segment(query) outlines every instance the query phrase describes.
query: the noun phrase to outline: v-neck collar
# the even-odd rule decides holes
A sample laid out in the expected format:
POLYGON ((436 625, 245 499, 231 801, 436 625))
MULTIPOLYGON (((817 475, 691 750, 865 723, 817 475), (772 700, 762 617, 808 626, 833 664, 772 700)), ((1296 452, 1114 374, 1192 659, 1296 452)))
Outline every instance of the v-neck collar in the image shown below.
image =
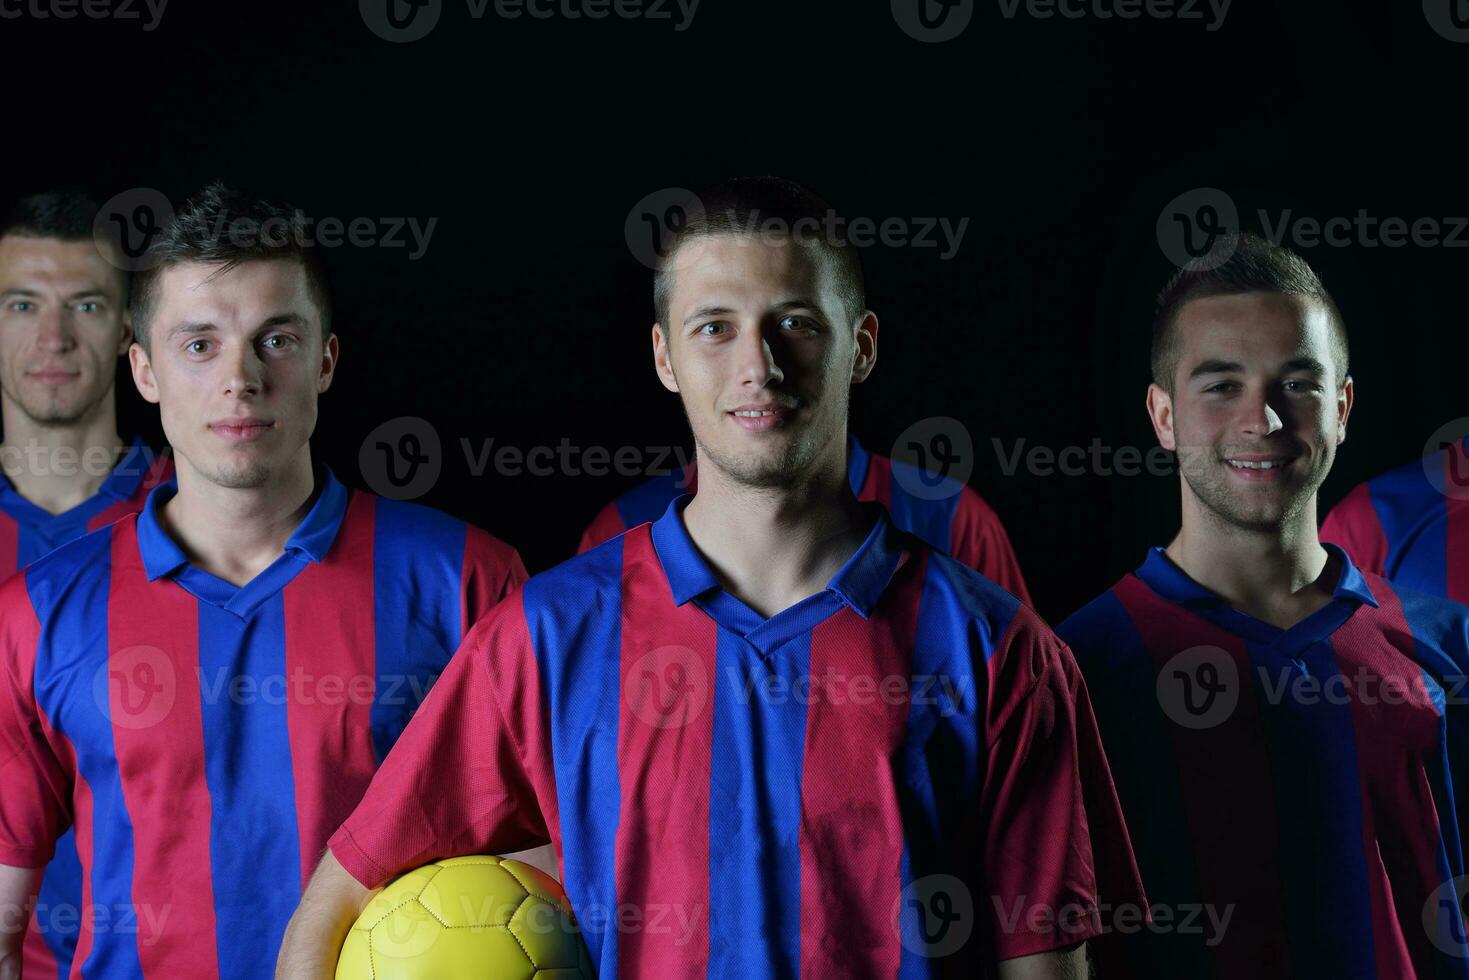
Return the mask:
POLYGON ((1363 603, 1378 608, 1379 603, 1362 574, 1343 549, 1334 544, 1322 543, 1340 561, 1341 572, 1328 603, 1289 628, 1282 628, 1255 618, 1232 607, 1224 598, 1194 580, 1168 557, 1163 547, 1153 547, 1134 574, 1156 594, 1170 602, 1187 608, 1213 623, 1251 642, 1298 650, 1323 640, 1341 626, 1363 603))
POLYGON ((161 527, 158 516, 162 506, 178 492, 176 478, 160 485, 150 492, 137 521, 137 534, 140 556, 149 582, 167 576, 198 598, 246 620, 286 585, 310 562, 323 560, 335 539, 347 509, 349 492, 335 477, 330 468, 323 467, 319 481, 320 493, 306 515, 287 540, 283 555, 243 586, 237 586, 191 564, 180 547, 161 527))
POLYGON ((720 586, 718 579, 691 539, 682 519, 682 510, 694 496, 685 493, 671 502, 662 517, 653 523, 651 532, 654 548, 676 606, 692 601, 725 629, 745 639, 763 652, 770 652, 797 635, 804 633, 846 606, 865 619, 870 617, 896 572, 908 556, 902 533, 893 525, 880 505, 868 503, 860 505, 874 523, 866 538, 829 581, 826 588, 767 619, 720 586))
POLYGON ((139 437, 135 437, 94 495, 60 514, 53 514, 21 495, 8 478, 0 472, 0 509, 22 524, 43 527, 51 523, 64 524, 86 521, 113 504, 131 498, 142 484, 153 461, 151 451, 139 437))

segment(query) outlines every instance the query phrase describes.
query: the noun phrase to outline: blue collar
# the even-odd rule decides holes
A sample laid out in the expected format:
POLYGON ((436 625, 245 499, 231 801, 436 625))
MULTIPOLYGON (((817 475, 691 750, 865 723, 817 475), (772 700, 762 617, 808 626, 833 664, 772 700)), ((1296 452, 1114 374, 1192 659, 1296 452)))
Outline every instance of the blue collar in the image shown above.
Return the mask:
POLYGON ((854 495, 859 495, 866 481, 867 474, 870 464, 870 455, 854 436, 849 433, 848 444, 848 477, 851 490, 854 495))
MULTIPOLYGON (((321 493, 305 517, 286 541, 284 556, 295 556, 303 560, 322 561, 334 541, 347 509, 349 492, 335 477, 329 467, 322 467, 321 493)), ((177 544, 161 527, 158 519, 159 509, 178 492, 176 478, 159 485, 150 492, 137 521, 137 534, 142 561, 149 581, 176 574, 188 564, 187 557, 177 544)))
MULTIPOLYGON (((834 595, 865 619, 870 615, 902 562, 906 549, 901 532, 894 526, 881 506, 874 506, 875 524, 866 539, 827 584, 826 591, 834 595)), ((682 521, 681 512, 694 495, 683 494, 672 502, 651 528, 653 543, 676 605, 682 606, 689 601, 722 589, 717 578, 693 542, 682 521)))
POLYGON ((95 495, 63 514, 54 515, 22 496, 7 477, 0 473, 0 508, 19 521, 29 524, 43 525, 54 520, 78 517, 89 518, 113 502, 126 501, 137 492, 157 456, 139 437, 135 437, 98 489, 95 495))
MULTIPOLYGON (((1135 573, 1149 588, 1168 601, 1188 607, 1214 608, 1228 607, 1225 599, 1195 581, 1167 556, 1163 547, 1153 547, 1135 573)), ((1364 577, 1345 552, 1335 544, 1323 543, 1325 548, 1337 556, 1342 564, 1342 572, 1333 591, 1333 601, 1346 600, 1379 606, 1364 577)))

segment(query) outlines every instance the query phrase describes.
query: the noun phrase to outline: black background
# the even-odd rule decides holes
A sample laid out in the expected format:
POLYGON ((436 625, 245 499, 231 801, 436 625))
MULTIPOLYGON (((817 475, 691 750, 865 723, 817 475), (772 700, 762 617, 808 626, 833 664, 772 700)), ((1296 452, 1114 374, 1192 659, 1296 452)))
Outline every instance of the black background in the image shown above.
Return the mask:
MULTIPOLYGON (((136 20, 2 19, 6 197, 63 186, 84 186, 102 199, 129 188, 151 187, 176 200, 215 177, 293 202, 313 218, 438 218, 426 255, 410 262, 403 247, 331 249, 343 359, 313 443, 346 481, 359 484, 358 448, 378 423, 409 414, 430 420, 444 444, 443 477, 421 500, 478 523, 517 546, 534 572, 569 556, 586 521, 635 477, 471 475, 459 440, 517 445, 655 446, 688 441, 678 402, 658 384, 649 360, 650 275, 629 250, 623 227, 635 203, 663 187, 699 188, 735 174, 778 173, 806 183, 849 217, 970 219, 957 255, 945 262, 936 248, 874 246, 864 253, 871 307, 881 315, 879 367, 854 394, 853 424, 870 449, 887 453, 903 428, 930 415, 962 419, 978 453, 971 481, 1004 517, 1041 613, 1058 620, 1108 584, 1177 527, 1176 478, 1005 474, 992 440, 1036 446, 1152 446, 1143 405, 1151 299, 1172 268, 1154 229, 1166 204, 1194 187, 1226 190, 1248 229, 1282 214, 1450 219, 1468 215, 1459 136, 1469 47, 1438 36, 1415 0, 1368 12, 1337 4, 1235 0, 1217 31, 1204 20, 1005 17, 998 2, 978 2, 965 33, 947 44, 921 43, 900 30, 887 3, 799 4, 744 0, 703 0, 687 31, 666 20, 471 19, 462 0, 447 0, 437 28, 416 43, 392 44, 368 31, 355 1, 281 6, 173 0, 153 32, 136 20)), ((1323 493, 1322 512, 1363 477, 1417 456, 1434 429, 1468 412, 1456 375, 1469 350, 1460 313, 1469 229, 1457 247, 1299 247, 1335 294, 1351 329, 1358 401, 1348 442, 1323 493)), ((159 440, 157 416, 124 386, 122 424, 159 440)))

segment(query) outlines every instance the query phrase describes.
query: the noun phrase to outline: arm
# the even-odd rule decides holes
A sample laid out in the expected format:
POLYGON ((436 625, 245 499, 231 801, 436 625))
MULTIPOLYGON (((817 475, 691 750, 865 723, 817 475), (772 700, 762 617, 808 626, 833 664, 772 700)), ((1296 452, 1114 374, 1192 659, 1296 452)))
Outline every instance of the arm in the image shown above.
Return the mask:
MULTIPOLYGON (((374 893, 363 886, 344 869, 328 850, 314 873, 298 907, 289 922, 284 937, 275 975, 279 980, 330 980, 334 977, 339 954, 348 931, 374 893)), ((1 973, 0 980, 10 980, 1 973)))
POLYGON ((0 980, 17 980, 21 975, 21 955, 23 940, 39 885, 40 870, 16 867, 0 864, 0 980))
POLYGON ((1087 980, 1088 972, 1085 945, 1081 944, 1068 950, 1043 953, 1000 962, 997 973, 999 980, 1087 980))

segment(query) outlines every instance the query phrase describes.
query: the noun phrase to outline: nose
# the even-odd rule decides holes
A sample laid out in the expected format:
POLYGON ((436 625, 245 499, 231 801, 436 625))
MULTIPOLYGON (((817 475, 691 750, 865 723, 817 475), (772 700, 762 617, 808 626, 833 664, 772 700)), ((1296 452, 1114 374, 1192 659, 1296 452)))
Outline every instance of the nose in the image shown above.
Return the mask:
POLYGON ((742 331, 736 342, 737 380, 741 386, 761 388, 784 381, 784 374, 777 360, 776 351, 767 333, 755 325, 742 331))
POLYGON ((76 346, 75 335, 68 316, 63 308, 52 308, 43 313, 39 319, 37 341, 39 348, 49 353, 65 353, 76 346))
POLYGON ((241 398, 256 397, 263 391, 264 377, 264 364, 251 344, 240 344, 220 360, 226 365, 222 384, 224 394, 241 398))
POLYGON ((1241 430, 1243 434, 1257 438, 1263 438, 1283 429, 1283 422, 1279 413, 1271 403, 1265 392, 1262 391, 1248 399, 1245 408, 1246 413, 1241 420, 1241 430))

